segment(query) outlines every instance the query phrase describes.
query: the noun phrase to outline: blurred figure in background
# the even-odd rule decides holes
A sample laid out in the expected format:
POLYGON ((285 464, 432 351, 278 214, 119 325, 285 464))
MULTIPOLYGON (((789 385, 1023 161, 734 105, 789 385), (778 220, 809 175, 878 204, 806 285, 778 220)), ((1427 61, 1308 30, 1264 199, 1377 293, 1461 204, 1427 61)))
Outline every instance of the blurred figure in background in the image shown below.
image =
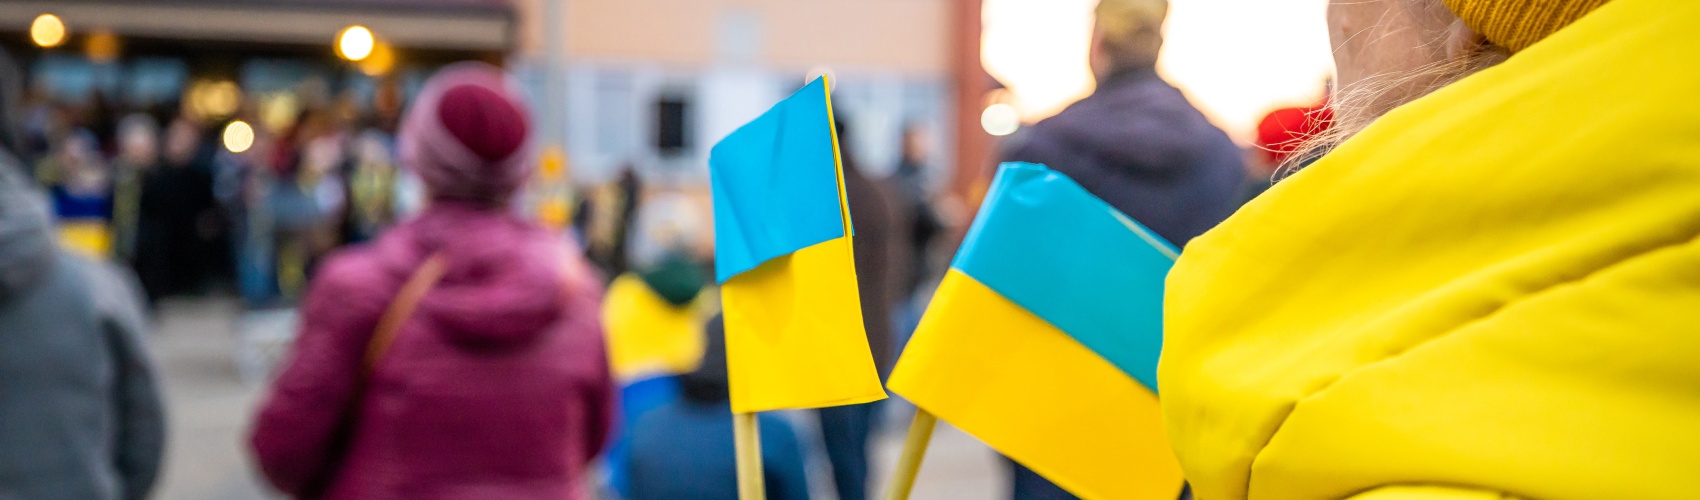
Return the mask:
POLYGON ((609 483, 621 496, 631 493, 626 457, 630 446, 630 429, 645 413, 679 398, 679 376, 696 368, 704 353, 703 326, 716 306, 713 294, 704 289, 712 283, 705 265, 690 252, 690 244, 704 223, 690 200, 676 193, 663 193, 644 205, 637 218, 638 227, 631 229, 634 269, 612 280, 601 315, 605 326, 612 368, 620 388, 619 409, 621 427, 627 431, 617 435, 608 455, 609 483))
POLYGON ((428 80, 406 117, 400 136, 401 161, 424 180, 431 197, 427 211, 367 244, 332 255, 319 271, 303 306, 301 334, 256 419, 251 442, 261 470, 278 489, 296 496, 334 499, 395 498, 461 498, 580 499, 587 465, 603 449, 612 424, 613 390, 598 319, 599 279, 561 237, 515 215, 507 204, 534 167, 534 127, 522 93, 499 69, 477 62, 449 66, 428 80))
MULTIPOLYGON (((909 269, 907 246, 902 243, 905 229, 899 220, 899 204, 887 186, 869 179, 860 169, 855 154, 847 146, 841 150, 843 178, 854 231, 853 239, 857 282, 864 326, 873 357, 883 380, 895 363, 896 352, 893 307, 900 302, 905 283, 903 273, 909 269)), ((823 439, 831 466, 835 488, 841 500, 860 500, 866 498, 869 461, 868 450, 869 436, 877 426, 880 406, 878 402, 818 409, 823 439)), ((849 126, 844 113, 835 113, 838 137, 849 137, 849 126)))
POLYGON ((1008 153, 1005 160, 1042 163, 1071 177, 1089 191, 1179 247, 1221 221, 1236 209, 1246 175, 1241 150, 1186 99, 1181 92, 1158 76, 1155 65, 1162 42, 1160 31, 1167 12, 1167 0, 1102 0, 1095 12, 1096 25, 1089 60, 1099 83, 1095 92, 1052 117, 1035 124, 1008 153))
POLYGON ((144 174, 139 201, 136 246, 136 270, 151 302, 173 295, 187 293, 202 284, 202 265, 207 247, 204 236, 219 223, 215 216, 211 169, 204 164, 200 126, 180 116, 167 127, 162 165, 144 174))
MULTIPOLYGON (((1159 77, 1155 66, 1162 43, 1161 29, 1167 13, 1167 0, 1101 0, 1095 11, 1095 25, 1089 61, 1099 83, 1094 93, 1052 117, 1035 124, 1007 155, 1006 160, 1041 163, 1065 174, 1097 196, 1178 247, 1224 220, 1238 208, 1247 177, 1240 149, 1189 102, 1180 91, 1159 77)), ((1026 468, 1015 464, 1015 499, 1073 498, 1026 468)))
POLYGON ((153 170, 159 161, 159 136, 158 125, 146 114, 137 113, 129 115, 120 121, 117 130, 118 152, 113 161, 113 214, 112 218, 114 253, 120 262, 135 266, 137 232, 139 224, 142 190, 145 176, 153 170))
POLYGON ((17 146, 13 110, 19 76, 8 55, 0 54, 0 170, 0 387, 0 498, 40 500, 109 500, 146 498, 156 479, 164 448, 164 416, 142 336, 145 323, 134 288, 116 269, 56 249, 46 199, 34 191, 23 167, 9 152, 17 146))
POLYGON ((54 155, 59 180, 48 187, 59 226, 59 237, 67 248, 96 259, 110 258, 112 246, 113 183, 112 176, 99 151, 99 141, 93 133, 86 129, 76 129, 64 140, 54 155))
MULTIPOLYGON (((682 397, 649 412, 638 419, 631 429, 631 446, 626 466, 631 476, 629 500, 738 500, 737 474, 732 414, 730 408, 723 319, 717 316, 709 321, 706 333, 706 347, 699 367, 679 378, 682 397)), ((767 498, 778 500, 801 500, 809 498, 802 448, 790 423, 774 413, 758 414, 767 498)))
POLYGON ((945 229, 943 222, 933 207, 926 163, 928 154, 927 139, 922 129, 910 125, 902 135, 900 162, 888 181, 897 195, 898 237, 907 254, 903 262, 907 267, 897 271, 899 287, 896 309, 897 345, 904 345, 918 323, 927 301, 925 297, 916 297, 928 283, 942 275, 942 269, 935 270, 931 251, 933 242, 945 229))

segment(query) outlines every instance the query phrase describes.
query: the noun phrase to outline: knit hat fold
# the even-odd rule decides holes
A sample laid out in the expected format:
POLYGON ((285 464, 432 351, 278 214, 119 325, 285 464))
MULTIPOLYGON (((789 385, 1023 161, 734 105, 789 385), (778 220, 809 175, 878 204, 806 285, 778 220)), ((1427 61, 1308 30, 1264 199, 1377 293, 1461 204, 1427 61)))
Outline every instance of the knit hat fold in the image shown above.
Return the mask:
POLYGON ((443 69, 427 81, 405 117, 398 139, 398 149, 402 165, 416 173, 427 187, 432 198, 490 204, 504 203, 525 183, 535 166, 535 136, 523 92, 496 67, 481 63, 458 63, 443 69))
POLYGON ((1443 0, 1446 6, 1450 9, 1471 28, 1495 44, 1505 47, 1514 53, 1521 51, 1573 23, 1610 0, 1443 0))

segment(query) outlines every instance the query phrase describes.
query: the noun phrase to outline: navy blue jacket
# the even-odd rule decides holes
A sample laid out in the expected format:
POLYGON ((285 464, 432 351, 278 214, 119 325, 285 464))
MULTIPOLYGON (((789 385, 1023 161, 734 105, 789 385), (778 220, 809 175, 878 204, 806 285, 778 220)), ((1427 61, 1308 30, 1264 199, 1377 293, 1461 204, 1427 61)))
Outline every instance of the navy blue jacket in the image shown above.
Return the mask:
POLYGON ((1161 79, 1152 68, 1143 68, 1119 73, 1105 80, 1093 94, 1019 134, 1005 160, 1044 164, 1073 178, 1085 188, 1179 247, 1222 221, 1238 208, 1247 176, 1241 150, 1186 99, 1180 91, 1161 79))

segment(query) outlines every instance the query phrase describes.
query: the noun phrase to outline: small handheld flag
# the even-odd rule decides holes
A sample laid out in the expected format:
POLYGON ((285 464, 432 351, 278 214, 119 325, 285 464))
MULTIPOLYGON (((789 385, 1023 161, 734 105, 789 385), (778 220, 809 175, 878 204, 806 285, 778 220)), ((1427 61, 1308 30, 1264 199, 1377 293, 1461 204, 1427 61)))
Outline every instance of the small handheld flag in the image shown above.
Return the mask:
POLYGON ((716 275, 722 287, 732 410, 736 413, 834 406, 869 402, 885 398, 863 327, 852 252, 852 233, 826 79, 822 76, 716 144, 709 157, 715 221, 716 275))
POLYGON ((1084 499, 1172 499, 1182 488, 1181 470, 1166 440, 1156 395, 1155 370, 1162 343, 1162 303, 1164 278, 1178 253, 1175 248, 1061 174, 1038 164, 1003 164, 957 256, 896 367, 888 386, 923 410, 916 423, 926 424, 932 415, 949 422, 1084 499))

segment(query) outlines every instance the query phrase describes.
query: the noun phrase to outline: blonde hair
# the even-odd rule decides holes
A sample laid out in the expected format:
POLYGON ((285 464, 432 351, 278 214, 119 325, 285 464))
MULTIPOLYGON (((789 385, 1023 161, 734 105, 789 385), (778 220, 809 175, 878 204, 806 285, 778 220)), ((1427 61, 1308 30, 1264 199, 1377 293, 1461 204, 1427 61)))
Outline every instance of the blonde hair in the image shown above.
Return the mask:
POLYGON ((1148 60, 1154 61, 1161 40, 1161 28, 1167 14, 1168 0, 1101 0, 1094 11, 1096 28, 1103 40, 1106 51, 1117 66, 1148 60))
POLYGON ((1463 54, 1401 72, 1376 75, 1348 87, 1338 87, 1328 103, 1334 115, 1326 131, 1303 141, 1294 153, 1284 160, 1273 176, 1275 181, 1288 176, 1325 155, 1369 126, 1382 116, 1393 109, 1418 99, 1504 61, 1510 55, 1506 49, 1490 44, 1463 54))

